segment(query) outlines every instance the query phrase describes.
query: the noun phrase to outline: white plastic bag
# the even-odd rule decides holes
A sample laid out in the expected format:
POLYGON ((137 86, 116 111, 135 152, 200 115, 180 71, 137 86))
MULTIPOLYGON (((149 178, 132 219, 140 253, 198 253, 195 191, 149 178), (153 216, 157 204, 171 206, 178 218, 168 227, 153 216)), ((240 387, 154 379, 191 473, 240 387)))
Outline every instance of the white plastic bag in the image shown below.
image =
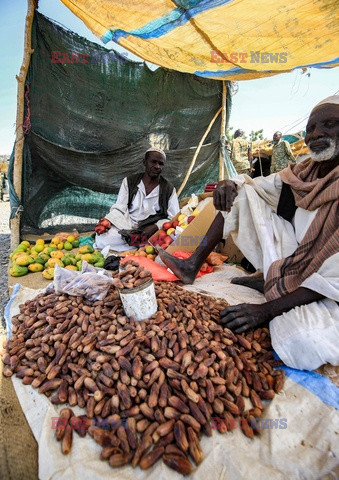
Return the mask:
POLYGON ((110 272, 103 269, 97 269, 83 260, 81 272, 66 269, 56 265, 55 267, 54 284, 54 288, 57 293, 65 293, 74 296, 82 296, 91 301, 102 300, 106 295, 112 283, 112 278, 110 272))
POLYGON ((199 203, 198 198, 195 194, 192 194, 192 195, 188 202, 181 210, 181 214, 183 214, 187 216, 188 217, 191 215, 199 203))

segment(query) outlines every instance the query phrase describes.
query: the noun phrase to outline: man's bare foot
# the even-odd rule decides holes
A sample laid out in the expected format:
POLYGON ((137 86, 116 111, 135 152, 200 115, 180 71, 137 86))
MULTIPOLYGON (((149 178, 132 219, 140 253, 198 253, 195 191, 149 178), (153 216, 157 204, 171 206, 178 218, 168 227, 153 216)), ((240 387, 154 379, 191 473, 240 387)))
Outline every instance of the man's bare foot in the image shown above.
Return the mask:
POLYGON ((198 269, 193 263, 190 258, 186 259, 180 259, 173 256, 168 253, 162 248, 158 248, 158 253, 161 259, 166 266, 185 284, 193 284, 200 267, 198 269))
POLYGON ((262 278, 253 277, 249 276, 244 276, 242 277, 236 277, 231 280, 231 283, 240 285, 248 287, 256 290, 262 293, 264 293, 264 279, 262 278))

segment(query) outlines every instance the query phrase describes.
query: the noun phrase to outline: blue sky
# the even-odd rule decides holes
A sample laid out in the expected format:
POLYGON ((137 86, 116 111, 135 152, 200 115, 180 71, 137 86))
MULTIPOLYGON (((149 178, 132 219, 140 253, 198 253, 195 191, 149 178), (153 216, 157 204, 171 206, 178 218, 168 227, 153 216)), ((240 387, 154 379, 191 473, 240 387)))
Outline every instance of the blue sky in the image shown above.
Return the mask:
MULTIPOLYGON (((230 123, 235 129, 241 127, 247 134, 252 130, 263 128, 266 136, 270 139, 276 130, 280 130, 284 133, 292 133, 304 128, 308 114, 315 104, 322 99, 339 91, 339 68, 326 70, 309 69, 307 75, 297 71, 264 79, 239 82, 239 91, 233 98, 233 105, 230 123)), ((2 47, 0 53, 1 70, 0 79, 0 154, 9 154, 12 149, 15 137, 15 128, 17 83, 15 77, 19 72, 23 55, 23 43, 25 19, 27 5, 25 0, 0 0, 0 16, 2 20, 2 27, 0 31, 0 41, 2 47)), ((39 11, 92 41, 102 44, 77 17, 72 14, 59 0, 39 0, 39 11)), ((123 52, 123 49, 110 42, 105 46, 123 52)), ((138 59, 134 55, 128 52, 128 59, 138 59)))

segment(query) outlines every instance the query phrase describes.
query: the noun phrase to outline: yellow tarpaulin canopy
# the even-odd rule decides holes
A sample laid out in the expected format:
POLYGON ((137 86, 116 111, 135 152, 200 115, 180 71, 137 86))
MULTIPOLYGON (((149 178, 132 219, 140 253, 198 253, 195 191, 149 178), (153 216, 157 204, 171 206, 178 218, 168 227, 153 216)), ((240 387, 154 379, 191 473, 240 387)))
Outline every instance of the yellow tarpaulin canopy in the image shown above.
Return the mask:
MULTIPOLYGON (((272 156, 273 152, 273 145, 272 141, 268 140, 263 140, 259 141, 252 142, 252 152, 254 156, 262 156, 260 155, 272 156)), ((296 158, 302 155, 309 154, 309 150, 304 142, 304 138, 301 139, 290 144, 291 149, 293 154, 296 158)))
POLYGON ((78 17, 105 43, 112 40, 145 60, 170 69, 216 79, 245 80, 269 76, 303 67, 330 68, 339 65, 339 59, 334 53, 339 42, 338 0, 297 0, 281 2, 276 0, 96 0, 60 0, 78 17))

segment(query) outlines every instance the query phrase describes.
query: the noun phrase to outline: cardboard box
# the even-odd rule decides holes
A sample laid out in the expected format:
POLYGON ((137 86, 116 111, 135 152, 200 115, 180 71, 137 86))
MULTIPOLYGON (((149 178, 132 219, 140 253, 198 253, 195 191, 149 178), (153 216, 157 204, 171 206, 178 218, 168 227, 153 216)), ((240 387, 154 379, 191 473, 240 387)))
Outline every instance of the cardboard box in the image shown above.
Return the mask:
MULTIPOLYGON (((199 202, 206 199, 206 198, 213 197, 213 192, 209 192, 207 193, 200 193, 196 195, 198 199, 199 202)), ((181 199, 179 203, 180 209, 186 205, 188 205, 187 204, 191 197, 185 197, 181 199)))
MULTIPOLYGON (((205 240, 205 236, 215 217, 216 213, 213 203, 212 197, 211 199, 204 207, 196 217, 174 241, 167 247, 166 251, 171 254, 179 250, 187 252, 194 252, 198 246, 205 240)), ((171 221, 176 220, 180 214, 179 212, 171 221)))
POLYGON ((230 234, 228 238, 221 241, 218 246, 217 251, 222 254, 227 255, 229 257, 227 261, 231 263, 235 263, 240 264, 240 263, 244 257, 244 256, 237 246, 235 244, 233 240, 231 235, 230 234))

